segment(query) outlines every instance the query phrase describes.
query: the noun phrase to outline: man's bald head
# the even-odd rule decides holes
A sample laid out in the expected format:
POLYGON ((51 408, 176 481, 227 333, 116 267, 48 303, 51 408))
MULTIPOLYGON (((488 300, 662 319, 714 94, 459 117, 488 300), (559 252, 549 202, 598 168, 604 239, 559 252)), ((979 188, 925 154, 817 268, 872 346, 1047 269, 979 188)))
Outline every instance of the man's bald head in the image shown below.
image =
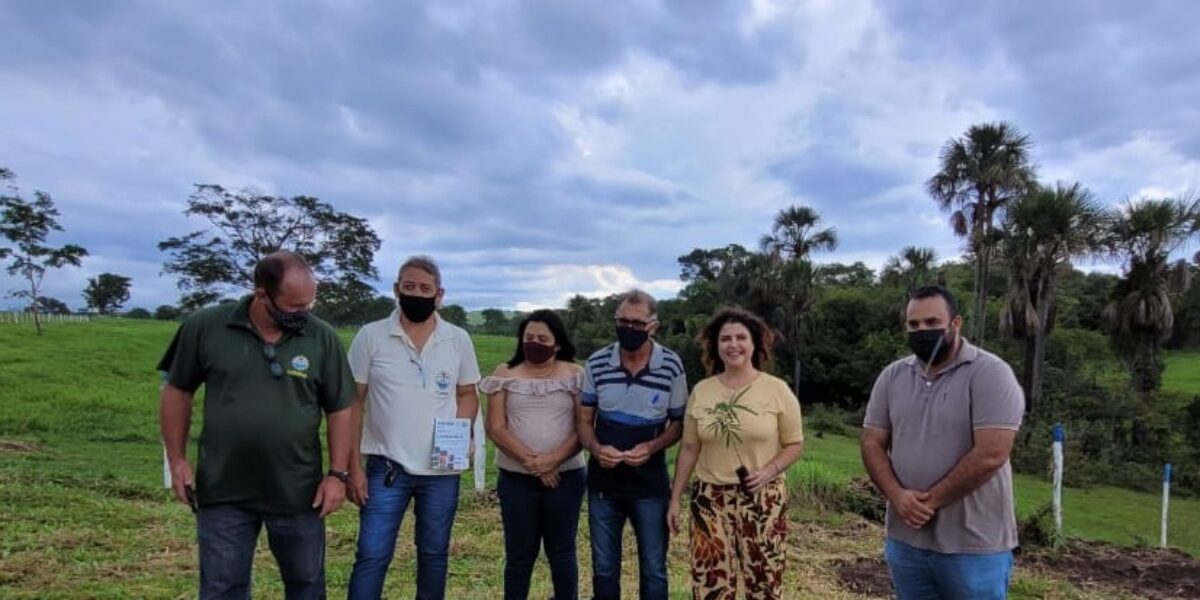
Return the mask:
POLYGON ((281 310, 287 311, 304 309, 311 306, 315 300, 316 292, 316 282, 311 267, 303 256, 291 251, 278 251, 264 257, 256 265, 254 271, 254 283, 256 291, 260 291, 281 310))

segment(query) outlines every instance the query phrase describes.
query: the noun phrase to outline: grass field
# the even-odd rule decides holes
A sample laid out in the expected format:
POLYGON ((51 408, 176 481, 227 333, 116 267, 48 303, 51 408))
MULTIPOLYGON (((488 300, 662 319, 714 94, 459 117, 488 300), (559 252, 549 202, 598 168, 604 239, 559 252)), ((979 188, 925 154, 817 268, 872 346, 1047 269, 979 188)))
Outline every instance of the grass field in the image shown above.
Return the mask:
POLYGON ((1200 351, 1193 350, 1168 354, 1166 358, 1166 368, 1163 374, 1163 388, 1178 391, 1190 396, 1200 396, 1200 351))
MULTIPOLYGON (((1110 487, 1097 487, 1085 489, 1065 488, 1063 495, 1064 531, 1069 536, 1133 546, 1158 543, 1161 500, 1159 496, 1110 487)), ((839 436, 828 436, 819 440, 810 435, 806 447, 806 459, 823 463, 845 477, 863 473, 856 440, 839 436)), ((1171 519, 1170 544, 1200 557, 1200 501, 1174 498, 1171 504, 1171 519)), ((1018 517, 1023 518, 1051 501, 1052 489, 1049 479, 1018 473, 1014 477, 1018 517)))
MULTIPOLYGON (((163 487, 157 423, 157 377, 153 368, 175 325, 149 321, 103 321, 49 327, 43 337, 34 336, 31 328, 0 325, 0 481, 0 598, 194 598, 196 581, 194 523, 186 508, 170 501, 163 487)), ((830 560, 879 555, 882 538, 878 528, 846 516, 812 514, 798 507, 786 585, 790 598, 851 598, 837 583, 830 560)), ((503 553, 497 506, 492 496, 464 493, 455 527, 451 561, 450 598, 496 598, 502 585, 503 553)), ((1103 488, 1066 491, 1066 528, 1070 535, 1132 544, 1155 539, 1158 501, 1155 496, 1103 488)), ((331 598, 343 596, 353 557, 357 520, 352 505, 328 519, 328 575, 331 598)), ((810 436, 806 458, 845 478, 861 471, 855 439, 810 436)), ((1173 503, 1173 543, 1193 554, 1200 554, 1200 502, 1179 499, 1173 503)), ((386 597, 411 597, 415 559, 407 520, 388 581, 386 597)), ((1070 585, 1019 572, 1012 597, 1082 598, 1070 585)), ((263 540, 255 566, 255 597, 281 597, 281 585, 263 540)), ((1023 514, 1049 499, 1048 483, 1020 475, 1017 482, 1018 506, 1023 514)), ((485 373, 507 357, 513 342, 505 338, 476 337, 476 348, 485 373)), ((674 540, 670 557, 673 597, 687 598, 685 542, 674 540)), ((580 532, 581 586, 588 592, 590 569, 585 525, 580 532)), ((551 592, 544 563, 539 564, 531 597, 546 598, 551 592)), ((625 578, 628 597, 636 597, 636 567, 627 559, 625 578)))

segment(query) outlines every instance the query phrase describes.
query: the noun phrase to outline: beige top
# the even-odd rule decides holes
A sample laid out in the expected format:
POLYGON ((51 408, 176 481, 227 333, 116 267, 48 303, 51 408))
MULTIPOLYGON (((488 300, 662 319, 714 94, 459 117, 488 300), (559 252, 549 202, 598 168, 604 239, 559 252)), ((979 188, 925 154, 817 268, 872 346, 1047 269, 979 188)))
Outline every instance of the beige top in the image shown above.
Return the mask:
MULTIPOLYGON (((557 379, 538 379, 488 376, 481 381, 479 387, 482 392, 489 394, 502 390, 506 391, 505 406, 508 429, 519 440, 536 453, 548 453, 562 446, 575 431, 575 404, 582 382, 582 371, 577 376, 557 379)), ((497 448, 495 461, 498 468, 520 473, 529 473, 522 464, 497 448)), ((559 472, 582 468, 585 464, 581 452, 559 464, 559 472)))
MULTIPOLYGON (((996 356, 964 341, 958 355, 947 369, 930 381, 924 374, 924 366, 913 356, 892 363, 878 376, 867 407, 863 426, 890 432, 890 461, 900 483, 906 489, 926 491, 942 480, 973 447, 975 429, 1020 429, 1024 408, 1024 394, 1010 367, 996 356)), ((990 553, 1010 550, 1017 545, 1011 466, 1007 461, 987 482, 958 501, 940 508, 932 520, 919 530, 910 529, 888 506, 887 536, 915 547, 943 553, 990 553)))
POLYGON ((701 443, 701 448, 695 468, 695 476, 702 481, 715 484, 739 484, 736 470, 741 463, 751 472, 763 467, 776 456, 784 445, 803 441, 802 417, 798 401, 784 380, 763 372, 753 382, 738 390, 729 389, 715 377, 706 378, 696 385, 688 402, 685 416, 683 437, 684 443, 701 443), (754 412, 738 411, 741 442, 735 440, 727 447, 725 440, 710 428, 715 419, 708 411, 719 403, 730 401, 734 395, 745 390, 738 402, 754 412))

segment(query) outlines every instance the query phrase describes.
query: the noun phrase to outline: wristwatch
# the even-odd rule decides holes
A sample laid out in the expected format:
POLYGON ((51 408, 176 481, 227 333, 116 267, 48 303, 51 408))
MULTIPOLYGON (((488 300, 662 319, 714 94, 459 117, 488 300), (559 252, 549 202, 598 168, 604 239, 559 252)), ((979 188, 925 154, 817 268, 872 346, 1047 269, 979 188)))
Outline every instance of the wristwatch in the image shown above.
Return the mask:
POLYGON ((339 480, 343 483, 347 483, 349 478, 349 472, 345 470, 331 469, 327 472, 327 476, 335 478, 339 480))

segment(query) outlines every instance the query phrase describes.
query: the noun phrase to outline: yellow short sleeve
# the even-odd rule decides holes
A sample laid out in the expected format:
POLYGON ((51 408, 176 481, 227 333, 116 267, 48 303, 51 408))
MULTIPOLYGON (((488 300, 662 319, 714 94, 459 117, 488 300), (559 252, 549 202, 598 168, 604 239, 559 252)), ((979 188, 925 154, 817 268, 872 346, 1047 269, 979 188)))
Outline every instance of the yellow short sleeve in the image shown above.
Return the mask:
POLYGON ((784 445, 802 442, 804 438, 802 416, 799 401, 785 383, 780 381, 780 390, 776 395, 779 411, 779 444, 784 445))

